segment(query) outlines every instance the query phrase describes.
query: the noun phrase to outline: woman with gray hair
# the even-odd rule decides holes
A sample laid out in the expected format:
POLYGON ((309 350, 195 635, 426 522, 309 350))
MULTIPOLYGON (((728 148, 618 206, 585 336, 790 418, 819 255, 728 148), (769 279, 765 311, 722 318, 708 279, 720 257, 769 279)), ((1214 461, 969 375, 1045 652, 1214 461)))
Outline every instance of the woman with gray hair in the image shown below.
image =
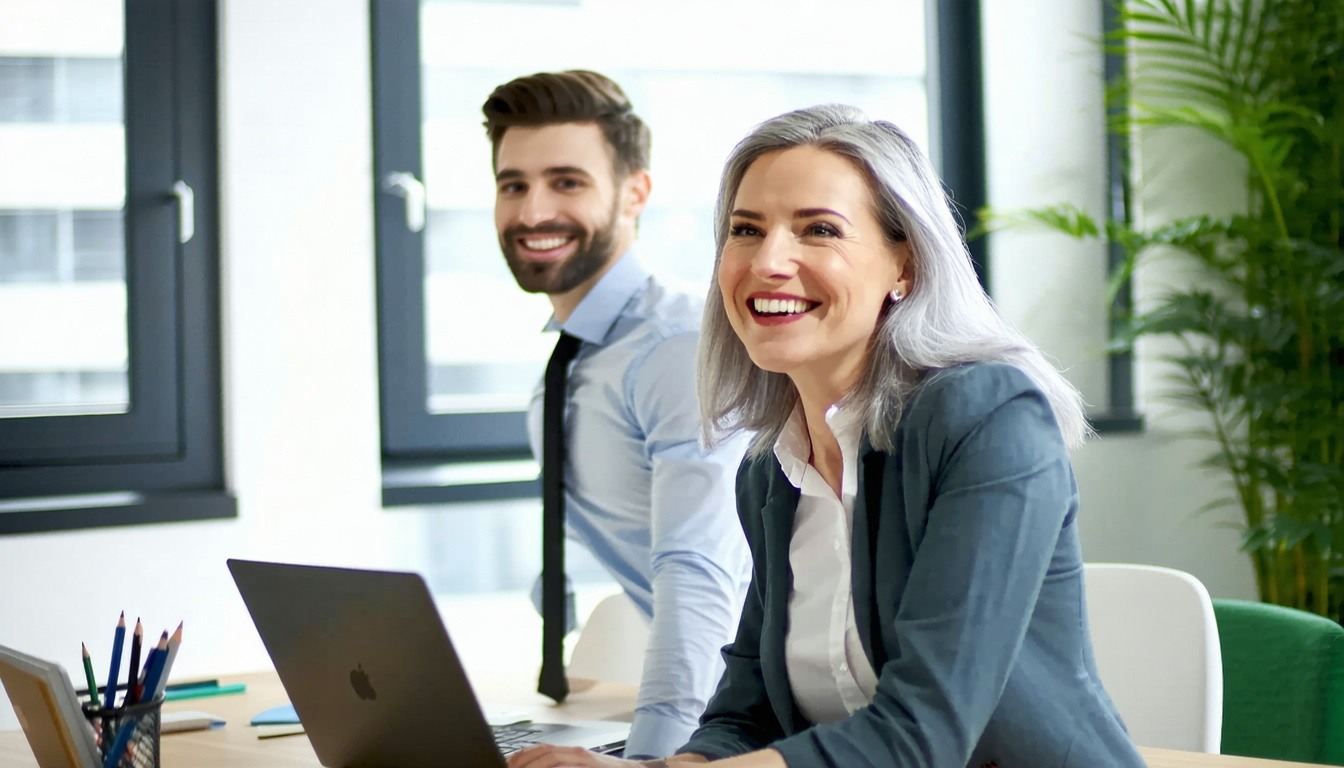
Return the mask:
MULTIPOLYGON (((672 759, 643 765, 977 767, 1144 766, 1098 677, 1088 634, 1077 523, 1078 495, 1067 453, 1087 432, 1079 395, 1033 344, 1002 319, 980 287, 940 182, 919 148, 899 129, 850 107, 829 105, 788 113, 761 124, 733 150, 725 169, 716 210, 716 276, 705 311, 700 350, 699 393, 707 441, 744 429, 756 435, 737 477, 738 510, 754 559, 753 577, 735 641, 724 649, 726 671, 695 735, 672 759)), ((615 760, 561 748, 543 748, 517 754, 509 766, 616 765, 615 760)))

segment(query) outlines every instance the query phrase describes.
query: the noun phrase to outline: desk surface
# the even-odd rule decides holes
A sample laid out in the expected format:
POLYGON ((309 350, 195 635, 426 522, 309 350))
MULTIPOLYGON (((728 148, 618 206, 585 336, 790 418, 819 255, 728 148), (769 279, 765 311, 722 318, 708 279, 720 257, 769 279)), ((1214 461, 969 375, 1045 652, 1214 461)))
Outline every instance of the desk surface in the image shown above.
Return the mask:
MULTIPOLYGON (((319 764, 306 737, 299 735, 260 740, 248 723, 252 716, 266 708, 288 703, 288 699, 276 676, 271 672, 221 677, 221 683, 244 682, 248 687, 246 694, 185 700, 166 704, 165 710, 202 710, 222 717, 229 722, 224 729, 164 735, 160 762, 167 768, 236 768, 242 766, 261 768, 316 768, 319 764)), ((524 685, 498 689, 478 673, 472 679, 491 711, 505 711, 552 722, 581 719, 629 719, 635 693, 634 688, 602 684, 572 695, 564 705, 556 707, 524 685)), ((1307 764, 1140 748, 1150 768, 1288 768, 1307 764)), ((35 768, 36 763, 21 731, 4 731, 0 733, 0 768, 35 768)))

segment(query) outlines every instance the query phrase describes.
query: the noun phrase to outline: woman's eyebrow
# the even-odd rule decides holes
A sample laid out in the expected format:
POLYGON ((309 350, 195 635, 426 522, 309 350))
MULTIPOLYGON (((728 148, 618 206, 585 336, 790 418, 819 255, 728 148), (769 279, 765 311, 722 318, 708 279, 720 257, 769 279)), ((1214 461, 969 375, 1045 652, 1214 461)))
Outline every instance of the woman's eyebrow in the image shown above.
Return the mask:
POLYGON ((821 215, 832 215, 837 217, 852 225, 852 223, 847 217, 835 210, 826 208, 807 208, 794 211, 793 218, 809 218, 821 215))

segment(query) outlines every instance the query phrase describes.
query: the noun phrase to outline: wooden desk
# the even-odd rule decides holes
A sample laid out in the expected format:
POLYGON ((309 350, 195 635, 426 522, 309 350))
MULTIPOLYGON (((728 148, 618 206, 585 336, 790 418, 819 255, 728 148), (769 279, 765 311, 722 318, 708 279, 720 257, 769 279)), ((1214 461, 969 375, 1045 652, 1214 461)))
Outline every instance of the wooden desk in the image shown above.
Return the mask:
MULTIPOLYGON (((164 705, 166 710, 201 710, 224 717, 229 723, 224 729, 164 735, 162 739, 161 762, 165 768, 316 768, 319 764, 306 737, 299 735, 259 740, 248 723, 253 715, 267 708, 288 703, 287 696, 273 672, 221 677, 221 683, 244 682, 249 687, 245 694, 185 700, 164 705)), ((568 719, 629 719, 635 693, 633 688, 603 684, 572 695, 563 706, 554 706, 524 685, 500 689, 491 684, 506 678, 490 672, 472 675, 476 689, 490 693, 483 697, 489 711, 517 713, 540 720, 561 721, 568 719)), ((1289 768, 1308 764, 1141 748, 1150 768, 1289 768)), ((22 731, 4 731, 0 733, 0 768, 35 768, 36 764, 22 731)))

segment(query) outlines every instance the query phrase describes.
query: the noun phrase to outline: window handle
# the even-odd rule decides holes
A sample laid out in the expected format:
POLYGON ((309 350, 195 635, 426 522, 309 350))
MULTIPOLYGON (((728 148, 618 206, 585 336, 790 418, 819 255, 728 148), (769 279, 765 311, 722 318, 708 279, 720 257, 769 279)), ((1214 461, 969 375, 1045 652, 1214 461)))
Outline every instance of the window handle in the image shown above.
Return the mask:
POLYGON ((413 233, 421 232, 425 228, 426 210, 426 196, 424 184, 413 173, 402 171, 393 171, 384 176, 384 189, 405 199, 406 228, 413 233))
POLYGON ((194 236, 194 193, 191 187, 182 180, 177 180, 172 187, 172 194, 178 206, 179 244, 187 244, 194 236))

